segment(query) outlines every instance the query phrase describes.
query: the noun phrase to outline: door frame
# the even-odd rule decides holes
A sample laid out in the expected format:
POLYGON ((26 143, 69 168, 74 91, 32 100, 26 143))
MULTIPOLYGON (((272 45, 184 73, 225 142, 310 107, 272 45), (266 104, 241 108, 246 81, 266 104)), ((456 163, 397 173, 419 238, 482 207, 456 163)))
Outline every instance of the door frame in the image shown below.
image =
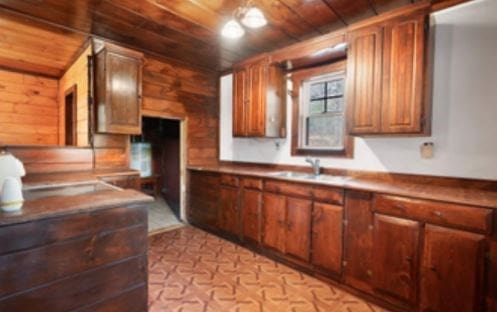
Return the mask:
POLYGON ((159 112, 153 111, 142 110, 142 118, 147 117, 152 118, 156 118, 170 120, 175 120, 179 121, 180 133, 180 147, 179 151, 180 179, 180 221, 187 223, 186 204, 186 178, 187 156, 187 127, 188 122, 187 118, 178 116, 172 116, 166 113, 159 112))

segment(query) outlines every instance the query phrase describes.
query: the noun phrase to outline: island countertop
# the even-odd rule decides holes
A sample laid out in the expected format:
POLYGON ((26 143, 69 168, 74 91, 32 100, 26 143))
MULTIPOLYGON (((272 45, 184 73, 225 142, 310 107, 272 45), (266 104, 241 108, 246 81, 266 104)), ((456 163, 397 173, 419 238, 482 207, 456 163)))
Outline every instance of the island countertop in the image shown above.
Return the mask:
POLYGON ((105 183, 98 180, 95 172, 79 172, 77 173, 72 173, 48 175, 38 175, 34 177, 27 177, 23 190, 25 201, 21 210, 17 212, 5 213, 7 212, 0 212, 0 226, 3 226, 49 218, 67 215, 90 212, 113 207, 124 207, 145 204, 153 201, 153 198, 138 191, 130 189, 122 189, 105 183))

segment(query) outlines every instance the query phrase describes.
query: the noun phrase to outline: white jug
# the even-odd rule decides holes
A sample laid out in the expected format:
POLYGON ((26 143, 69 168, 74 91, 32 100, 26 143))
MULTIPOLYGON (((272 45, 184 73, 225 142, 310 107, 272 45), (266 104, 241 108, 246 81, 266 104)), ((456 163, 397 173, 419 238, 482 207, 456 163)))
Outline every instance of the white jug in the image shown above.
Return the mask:
POLYGON ((9 153, 0 152, 0 207, 2 211, 10 212, 20 210, 23 202, 22 185, 21 177, 25 175, 25 170, 23 164, 19 160, 9 153))

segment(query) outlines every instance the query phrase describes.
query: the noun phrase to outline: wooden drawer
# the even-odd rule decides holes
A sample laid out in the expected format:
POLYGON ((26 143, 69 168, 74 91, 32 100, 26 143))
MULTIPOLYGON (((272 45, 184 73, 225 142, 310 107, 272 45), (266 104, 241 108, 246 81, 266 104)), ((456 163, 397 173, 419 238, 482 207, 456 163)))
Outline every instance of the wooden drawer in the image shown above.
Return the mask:
POLYGON ((262 179, 254 178, 243 178, 242 181, 242 186, 245 188, 258 190, 262 190, 263 186, 263 184, 262 179))
POLYGON ((221 175, 221 184, 230 186, 237 187, 239 186, 239 177, 231 175, 223 175, 225 174, 221 175))
POLYGON ((140 179, 139 175, 123 175, 121 176, 113 176, 101 177, 100 179, 105 182, 112 185, 125 189, 131 189, 140 190, 140 179))
POLYGON ((464 229, 480 233, 490 234, 492 230, 492 215, 493 211, 489 209, 459 205, 448 203, 432 201, 420 200, 388 195, 375 195, 374 199, 373 210, 381 213, 423 221, 434 224, 464 229))
POLYGON ((264 183, 264 189, 265 191, 294 196, 299 196, 311 198, 312 196, 312 187, 304 184, 299 184, 283 182, 277 181, 269 180, 264 183))
POLYGON ((342 205, 343 203, 343 190, 334 188, 326 187, 314 187, 312 191, 313 196, 316 201, 335 204, 342 205))

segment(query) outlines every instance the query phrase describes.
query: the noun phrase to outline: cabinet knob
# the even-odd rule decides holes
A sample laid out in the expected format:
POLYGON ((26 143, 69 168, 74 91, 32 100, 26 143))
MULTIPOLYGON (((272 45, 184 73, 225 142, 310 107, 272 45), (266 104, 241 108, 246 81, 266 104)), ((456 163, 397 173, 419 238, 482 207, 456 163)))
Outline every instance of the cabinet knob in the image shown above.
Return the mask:
POLYGON ((367 275, 371 277, 373 274, 372 270, 368 270, 366 271, 367 275))
POLYGON ((443 214, 439 211, 433 211, 433 214, 438 217, 441 217, 442 215, 443 214))

